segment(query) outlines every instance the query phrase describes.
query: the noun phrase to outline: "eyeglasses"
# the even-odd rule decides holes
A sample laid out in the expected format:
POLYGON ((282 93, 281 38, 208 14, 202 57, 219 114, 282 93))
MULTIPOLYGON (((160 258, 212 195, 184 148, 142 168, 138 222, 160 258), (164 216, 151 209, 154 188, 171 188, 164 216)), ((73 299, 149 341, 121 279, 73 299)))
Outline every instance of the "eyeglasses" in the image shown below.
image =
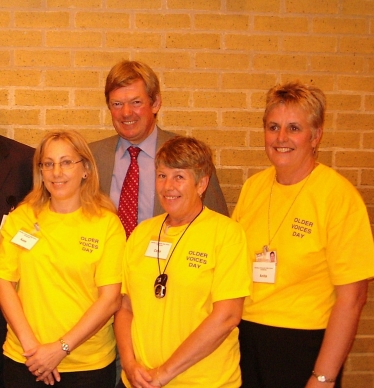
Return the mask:
POLYGON ((55 165, 60 165, 60 168, 64 170, 72 169, 74 166, 74 165, 83 161, 83 159, 79 160, 80 161, 75 162, 71 160, 64 160, 61 162, 56 163, 54 162, 42 162, 38 164, 40 169, 44 171, 52 170, 53 169, 55 165))

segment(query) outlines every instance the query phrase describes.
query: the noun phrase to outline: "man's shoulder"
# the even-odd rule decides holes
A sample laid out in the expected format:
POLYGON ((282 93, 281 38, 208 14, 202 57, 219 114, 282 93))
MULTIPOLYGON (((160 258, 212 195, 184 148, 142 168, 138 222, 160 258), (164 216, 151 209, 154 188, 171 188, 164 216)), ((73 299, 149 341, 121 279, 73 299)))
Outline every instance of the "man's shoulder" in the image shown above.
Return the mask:
POLYGON ((158 147, 157 148, 161 147, 166 141, 176 136, 177 136, 177 134, 169 131, 163 130, 161 128, 157 127, 157 143, 158 147))
POLYGON ((112 136, 99 140, 89 143, 89 147, 93 152, 96 151, 103 151, 104 149, 113 148, 113 150, 114 150, 117 144, 119 136, 117 134, 112 136))
POLYGON ((2 146, 6 147, 10 149, 21 149, 28 150, 32 152, 34 151, 34 147, 33 149, 32 147, 17 141, 3 136, 0 136, 0 146, 2 146))
POLYGON ((35 151, 35 149, 27 145, 8 138, 6 137, 0 136, 0 155, 1 157, 5 157, 9 155, 13 158, 14 157, 18 157, 18 156, 22 159, 31 159, 35 151))

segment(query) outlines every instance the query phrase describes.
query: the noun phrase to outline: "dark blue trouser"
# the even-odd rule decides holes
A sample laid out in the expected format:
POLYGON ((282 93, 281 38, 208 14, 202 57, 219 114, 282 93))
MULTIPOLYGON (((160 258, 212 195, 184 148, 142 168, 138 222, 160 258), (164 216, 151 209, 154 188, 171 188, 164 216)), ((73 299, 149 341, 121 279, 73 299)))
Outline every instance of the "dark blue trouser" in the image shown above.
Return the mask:
MULTIPOLYGON (((242 373, 242 388, 300 388, 305 386, 312 373, 324 336, 325 330, 305 330, 282 328, 264 325, 242 320, 239 326, 239 337, 241 356, 240 364, 242 373)), ((341 388, 341 382, 342 370, 341 370, 335 384, 334 388, 341 388)), ((333 378, 337 376, 330 376, 333 378)))
MULTIPOLYGON (((114 388, 116 374, 115 361, 114 361, 105 368, 89 371, 69 372, 60 373, 61 381, 55 384, 56 387, 61 388, 114 388)), ((45 386, 44 382, 36 382, 36 376, 30 373, 25 364, 16 362, 4 356, 4 378, 5 388, 41 388, 45 386)))

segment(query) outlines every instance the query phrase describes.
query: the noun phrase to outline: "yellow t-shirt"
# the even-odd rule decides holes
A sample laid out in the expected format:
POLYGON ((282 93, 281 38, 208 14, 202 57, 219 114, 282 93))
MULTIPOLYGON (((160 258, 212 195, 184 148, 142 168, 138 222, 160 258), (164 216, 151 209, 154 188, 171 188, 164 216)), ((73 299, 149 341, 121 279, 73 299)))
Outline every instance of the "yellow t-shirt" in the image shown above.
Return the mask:
MULTIPOLYGON (((36 220, 30 205, 21 205, 9 215, 1 231, 3 239, 0 249, 0 278, 13 282, 18 282, 18 294, 26 317, 37 339, 42 343, 55 342, 74 326, 89 308, 98 298, 98 287, 121 283, 121 265, 126 240, 123 228, 117 216, 104 209, 102 217, 86 218, 80 209, 72 213, 62 214, 51 212, 47 204, 36 220), (20 229, 38 238, 37 243, 29 250, 12 243, 11 240, 20 229)), ((105 367, 115 359, 115 340, 112 327, 112 318, 97 333, 63 359, 58 368, 60 372, 92 370, 105 367)), ((24 363, 23 349, 14 333, 10 327, 4 347, 4 354, 17 362, 24 363)))
MULTIPOLYGON (((122 292, 130 297, 134 316, 132 324, 132 338, 136 359, 147 369, 155 368, 163 364, 178 347, 211 312, 214 302, 241 297, 249 295, 250 285, 250 277, 245 237, 241 226, 224 216, 205 208, 188 229, 176 245, 186 226, 168 229, 167 234, 161 234, 161 241, 172 242, 168 257, 176 246, 165 272, 168 276, 166 287, 166 296, 162 299, 156 299, 154 291, 154 283, 159 273, 157 257, 152 246, 149 256, 145 255, 152 239, 157 245, 157 237, 166 214, 145 221, 138 226, 130 237, 125 251, 124 272, 122 292)), ((173 379, 166 387, 188 387, 239 387, 241 383, 239 360, 238 329, 236 328, 214 352, 173 379)), ((163 271, 168 260, 160 258, 161 272, 163 271)), ((126 376, 122 372, 122 378, 127 387, 126 376)))
POLYGON ((322 329, 326 327, 335 298, 334 286, 347 284, 369 278, 374 276, 374 246, 366 208, 357 190, 344 178, 329 167, 319 164, 309 177, 294 185, 284 186, 274 181, 275 169, 272 167, 251 177, 245 182, 232 218, 243 226, 247 236, 250 260, 255 262, 255 254, 271 241, 269 249, 277 252, 276 276, 274 284, 254 283, 252 299, 245 301, 243 319, 258 323, 272 326, 301 329, 322 329))

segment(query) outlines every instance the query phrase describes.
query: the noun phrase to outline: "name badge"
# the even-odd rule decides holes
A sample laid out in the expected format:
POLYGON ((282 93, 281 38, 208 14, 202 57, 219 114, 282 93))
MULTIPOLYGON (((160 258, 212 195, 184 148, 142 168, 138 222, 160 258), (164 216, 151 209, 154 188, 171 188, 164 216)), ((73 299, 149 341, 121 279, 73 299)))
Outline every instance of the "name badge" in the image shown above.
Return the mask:
POLYGON ((254 282, 263 283, 275 283, 276 267, 276 263, 274 262, 253 262, 253 280, 254 282))
POLYGON ((15 235, 11 241, 12 242, 20 246, 29 250, 38 242, 39 238, 36 237, 32 235, 21 230, 19 230, 16 235, 15 235))
POLYGON ((160 242, 158 245, 158 241, 151 240, 144 256, 158 258, 165 260, 167 258, 172 245, 172 243, 170 242, 160 242))
POLYGON ((5 215, 4 213, 0 226, 0 230, 2 228, 4 224, 7 217, 6 213, 5 215))

